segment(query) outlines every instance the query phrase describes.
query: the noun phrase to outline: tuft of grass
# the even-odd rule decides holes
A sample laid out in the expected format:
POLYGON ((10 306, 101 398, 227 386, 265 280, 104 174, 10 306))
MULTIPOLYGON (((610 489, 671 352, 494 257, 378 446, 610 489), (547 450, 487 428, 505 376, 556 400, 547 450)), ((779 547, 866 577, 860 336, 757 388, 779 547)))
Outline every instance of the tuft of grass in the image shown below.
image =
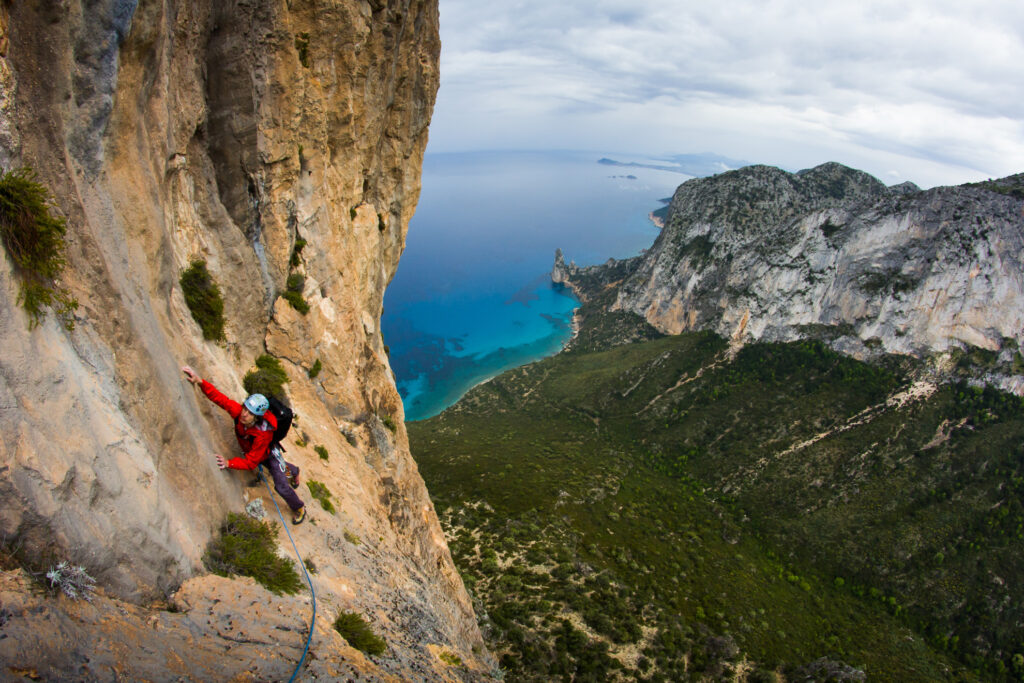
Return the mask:
POLYGON ((321 360, 317 358, 311 368, 307 372, 307 374, 310 379, 315 379, 321 371, 323 366, 321 360))
POLYGON ((294 594, 301 589, 301 581, 291 562, 277 554, 277 544, 274 524, 255 520, 243 514, 230 513, 219 531, 219 535, 209 543, 203 558, 205 566, 212 572, 221 576, 242 575, 251 577, 275 594, 294 594))
POLYGON ((345 539, 352 544, 357 546, 362 544, 361 539, 357 535, 346 529, 343 534, 345 539))
POLYGON ((0 178, 0 239, 11 258, 21 281, 19 301, 29 316, 29 329, 38 325, 45 316, 45 306, 53 309, 68 330, 73 329, 72 315, 78 304, 67 289, 57 285, 55 281, 66 265, 65 252, 66 219, 50 214, 49 191, 35 180, 35 173, 31 169, 23 168, 4 173, 0 178))
POLYGON ((279 360, 268 354, 262 354, 255 361, 256 369, 248 371, 243 379, 243 386, 248 394, 258 393, 268 396, 274 396, 280 399, 284 397, 283 384, 289 382, 287 374, 279 360))
POLYGON ((320 482, 310 479, 307 483, 311 496, 318 501, 323 509, 331 514, 336 514, 336 511, 331 501, 332 495, 326 485, 320 482))
POLYGON ((318 570, 313 560, 309 558, 305 558, 304 563, 307 570, 310 574, 317 574, 318 570))
POLYGON ((442 651, 439 655, 439 657, 442 661, 451 666, 459 667, 463 666, 463 662, 459 656, 448 651, 442 651))
POLYGON ((393 418, 389 415, 385 415, 380 418, 382 423, 392 432, 396 432, 397 426, 393 418))
POLYGON ((314 451, 318 454, 321 459, 325 461, 329 460, 329 454, 326 448, 322 445, 318 445, 314 447, 314 451))
POLYGON ((182 273, 179 280, 185 300, 194 319, 202 329, 204 340, 224 340, 224 302, 218 286, 209 272, 205 260, 194 260, 182 273))
POLYGON ((333 625, 336 631, 344 637, 352 647, 371 655, 381 655, 388 649, 385 640, 374 633, 360 614, 353 612, 343 612, 338 615, 333 625))

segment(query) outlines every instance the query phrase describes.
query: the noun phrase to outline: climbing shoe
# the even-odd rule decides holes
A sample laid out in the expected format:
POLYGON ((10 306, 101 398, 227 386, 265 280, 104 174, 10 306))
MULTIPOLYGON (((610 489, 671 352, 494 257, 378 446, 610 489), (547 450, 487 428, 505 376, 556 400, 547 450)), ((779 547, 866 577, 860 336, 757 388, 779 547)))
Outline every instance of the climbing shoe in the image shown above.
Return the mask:
POLYGON ((306 519, 306 514, 305 505, 303 507, 293 512, 293 516, 292 520, 293 524, 297 525, 302 523, 306 519))
POLYGON ((288 480, 289 484, 293 489, 297 489, 299 486, 299 475, 297 471, 293 473, 289 469, 288 480))

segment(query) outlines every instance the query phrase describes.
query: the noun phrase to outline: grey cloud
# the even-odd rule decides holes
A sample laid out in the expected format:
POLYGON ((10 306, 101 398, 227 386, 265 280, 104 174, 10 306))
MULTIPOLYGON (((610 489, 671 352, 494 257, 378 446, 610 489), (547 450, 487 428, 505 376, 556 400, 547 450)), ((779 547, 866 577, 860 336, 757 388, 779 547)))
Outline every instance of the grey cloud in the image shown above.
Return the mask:
MULTIPOLYGON (((442 86, 431 136, 434 149, 496 146, 530 139, 543 146, 550 130, 568 131, 583 145, 585 132, 593 136, 588 148, 647 148, 638 151, 684 151, 692 136, 729 140, 749 139, 751 145, 774 150, 772 141, 756 142, 749 131, 771 128, 766 134, 807 145, 805 156, 823 139, 854 156, 876 151, 993 172, 993 164, 1024 166, 1024 121, 1020 112, 1024 86, 1018 70, 1024 61, 1024 4, 1014 0, 992 0, 983 6, 943 0, 907 0, 897 5, 888 1, 788 0, 766 3, 747 0, 716 4, 665 0, 651 4, 610 0, 527 0, 497 5, 465 0, 441 0, 442 44, 442 86), (448 121, 441 118, 486 110, 493 119, 448 121), (990 141, 977 129, 993 128, 990 141)), ((717 150, 744 157, 743 149, 717 150)))

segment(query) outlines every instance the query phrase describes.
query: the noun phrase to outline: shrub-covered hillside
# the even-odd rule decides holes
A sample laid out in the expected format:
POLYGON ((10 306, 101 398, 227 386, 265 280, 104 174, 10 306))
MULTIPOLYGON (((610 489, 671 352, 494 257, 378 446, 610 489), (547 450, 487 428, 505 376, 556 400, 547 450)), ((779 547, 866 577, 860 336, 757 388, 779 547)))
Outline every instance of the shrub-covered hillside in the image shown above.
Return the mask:
POLYGON ((1021 680, 1024 676, 1024 639, 1018 606, 1024 601, 1024 415, 1019 398, 990 390, 925 382, 924 366, 905 359, 872 366, 836 354, 817 342, 749 345, 734 353, 713 333, 686 334, 602 349, 599 331, 584 329, 587 351, 572 351, 505 374, 477 388, 440 417, 408 425, 414 454, 440 513, 457 563, 478 603, 486 631, 511 680, 780 680, 1021 680))

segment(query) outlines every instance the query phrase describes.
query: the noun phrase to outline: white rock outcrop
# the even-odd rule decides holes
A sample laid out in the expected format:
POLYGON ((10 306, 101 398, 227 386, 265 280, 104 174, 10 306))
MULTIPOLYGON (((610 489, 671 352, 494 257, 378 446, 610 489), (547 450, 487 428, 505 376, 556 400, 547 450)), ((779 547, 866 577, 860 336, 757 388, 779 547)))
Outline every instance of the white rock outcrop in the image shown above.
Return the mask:
MULTIPOLYGON (((863 358, 886 352, 921 356, 974 346, 1012 356, 1024 340, 1024 204, 1020 195, 979 186, 944 187, 923 191, 906 184, 889 189, 869 175, 832 163, 795 174, 760 165, 686 182, 674 193, 665 227, 650 250, 629 264, 630 274, 619 284, 612 310, 634 311, 665 334, 707 328, 734 340, 787 341, 811 336, 826 339, 838 350, 863 358)), ((570 285, 580 271, 556 257, 555 274, 570 285)), ((1007 389, 1020 391, 1021 378, 1007 375, 993 379, 1007 389)), ((1008 188, 1021 185, 1017 176, 1003 182, 1008 188)))

